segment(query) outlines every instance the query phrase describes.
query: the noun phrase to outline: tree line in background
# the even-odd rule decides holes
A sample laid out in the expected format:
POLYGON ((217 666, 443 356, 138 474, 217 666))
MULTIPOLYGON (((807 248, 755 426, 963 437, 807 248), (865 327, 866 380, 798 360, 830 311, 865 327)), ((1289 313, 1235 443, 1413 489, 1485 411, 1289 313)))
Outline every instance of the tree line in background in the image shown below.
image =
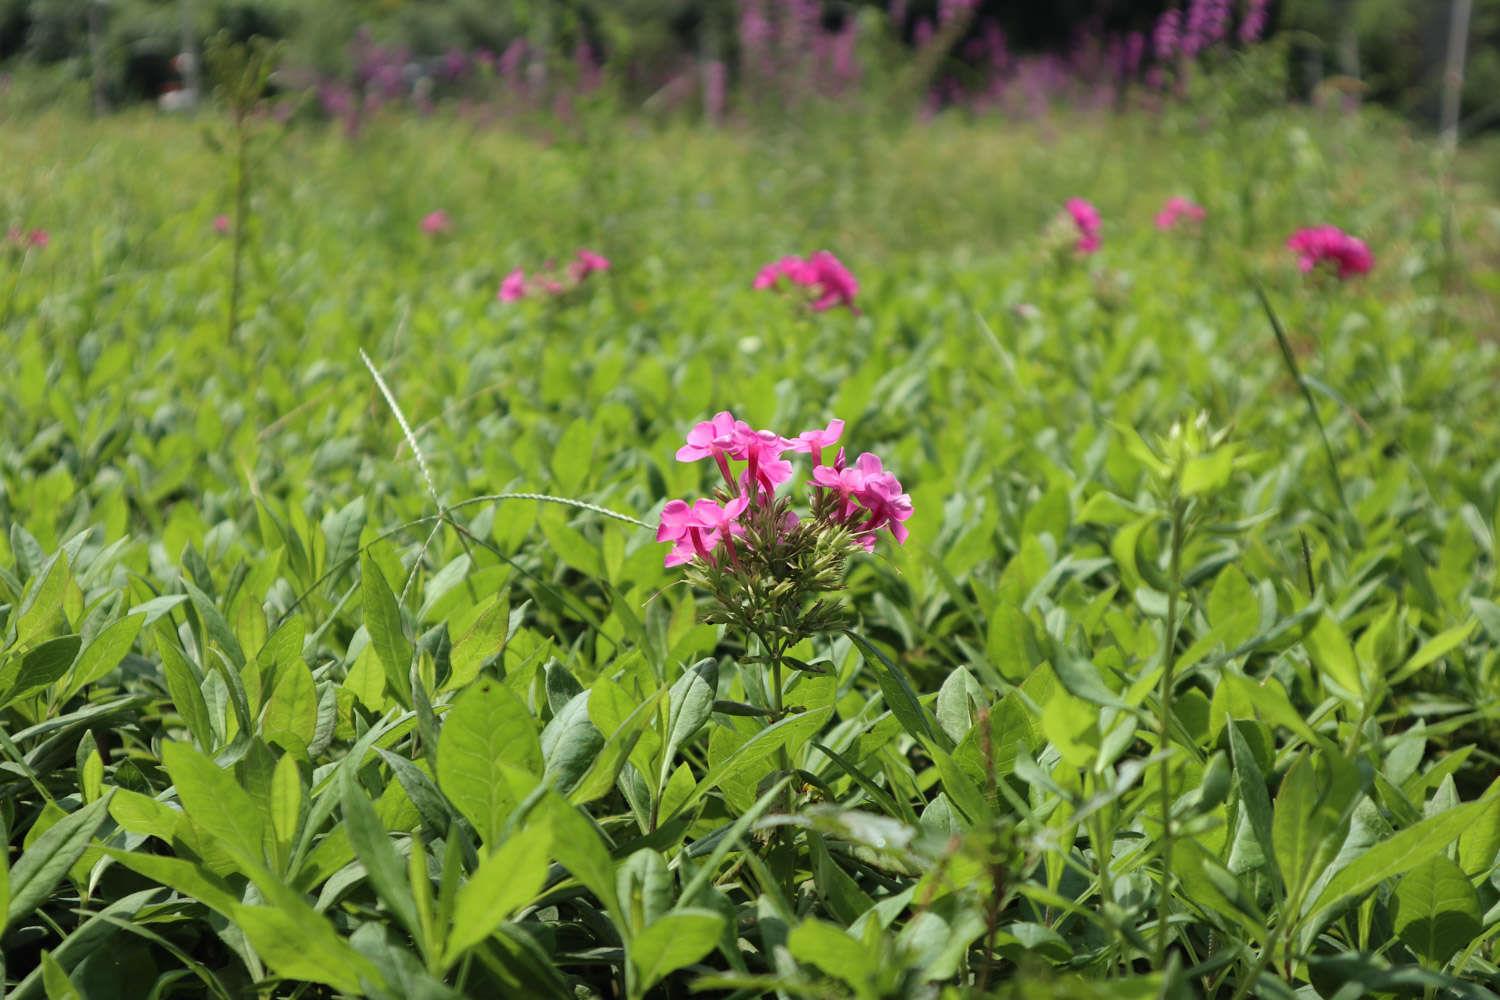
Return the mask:
POLYGON ((41 104, 86 87, 99 108, 117 107, 196 85, 197 61, 178 59, 221 31, 238 40, 258 36, 282 41, 283 83, 317 93, 322 110, 335 118, 401 98, 422 107, 435 100, 503 89, 511 103, 554 105, 562 84, 574 91, 604 84, 633 101, 700 108, 715 118, 731 92, 752 98, 792 86, 826 96, 846 94, 894 64, 909 64, 928 107, 967 103, 1021 111, 1049 101, 1115 103, 1124 84, 1149 84, 1160 92, 1179 87, 1194 33, 1231 46, 1263 37, 1274 28, 1286 39, 1285 79, 1297 96, 1307 97, 1331 79, 1345 96, 1376 101, 1435 124, 1459 17, 1467 56, 1460 109, 1467 129, 1491 127, 1500 117, 1500 0, 1062 0, 1041 4, 988 0, 511 0, 324 0, 312 5, 289 0, 0 0, 0 68, 10 80, 29 75, 41 104))

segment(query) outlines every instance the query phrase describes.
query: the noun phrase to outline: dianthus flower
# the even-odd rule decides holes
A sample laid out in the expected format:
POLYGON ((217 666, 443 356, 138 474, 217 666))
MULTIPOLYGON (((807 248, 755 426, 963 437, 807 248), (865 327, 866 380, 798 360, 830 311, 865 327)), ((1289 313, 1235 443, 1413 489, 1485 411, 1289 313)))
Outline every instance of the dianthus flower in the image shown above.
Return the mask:
POLYGON ((591 273, 609 271, 611 264, 608 259, 588 249, 579 249, 563 275, 558 274, 554 262, 548 261, 536 276, 528 280, 522 268, 516 268, 503 279, 497 297, 501 302, 512 302, 538 294, 557 296, 572 291, 581 285, 591 273))
POLYGON ((449 215, 444 210, 436 210, 425 215, 421 221, 421 228, 424 233, 430 236, 437 236, 447 233, 451 228, 451 221, 449 215))

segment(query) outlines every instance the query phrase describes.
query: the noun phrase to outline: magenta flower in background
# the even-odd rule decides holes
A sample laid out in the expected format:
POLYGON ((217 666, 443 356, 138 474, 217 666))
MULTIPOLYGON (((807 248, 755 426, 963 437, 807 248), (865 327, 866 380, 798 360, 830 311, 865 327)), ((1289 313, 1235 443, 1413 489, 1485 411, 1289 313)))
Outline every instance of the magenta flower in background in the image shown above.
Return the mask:
POLYGON ((515 302, 525 297, 528 291, 525 279, 524 270, 518 267, 507 274, 501 282, 497 296, 500 302, 515 302))
POLYGON ((1102 241, 1100 233, 1101 223, 1098 211, 1089 201, 1077 197, 1068 199, 1064 207, 1072 220, 1079 234, 1075 247, 1079 254, 1091 254, 1099 250, 1102 245, 1102 241))
POLYGON ((1177 54, 1181 39, 1181 11, 1175 8, 1166 10, 1158 19, 1153 30, 1153 50, 1157 59, 1165 61, 1171 59, 1177 54))
POLYGON ((430 236, 436 236, 448 233, 451 229, 451 220, 448 214, 442 210, 435 210, 425 215, 421 221, 421 228, 424 233, 430 236))
POLYGON ((1368 273, 1373 266, 1373 256, 1364 241, 1350 235, 1331 224, 1299 229, 1287 241, 1287 246, 1297 255, 1299 268, 1304 272, 1311 272, 1320 265, 1328 264, 1336 268, 1337 277, 1341 280, 1368 273))
POLYGON ((810 290, 814 297, 809 306, 815 311, 825 311, 836 306, 843 306, 857 312, 854 302, 859 286, 851 272, 830 251, 818 251, 806 259, 792 255, 784 257, 760 269, 751 285, 755 290, 776 288, 783 279, 794 285, 810 290))
POLYGON ((1206 211, 1199 205, 1188 199, 1178 196, 1169 197, 1155 219, 1156 228, 1163 231, 1169 231, 1185 220, 1193 224, 1201 223, 1206 217, 1206 211))
POLYGON ((229 215, 221 213, 215 216, 212 224, 215 232, 222 235, 228 233, 231 228, 231 221, 229 215))
POLYGON ((1261 39, 1265 32, 1269 19, 1269 0, 1249 0, 1245 15, 1239 26, 1238 35, 1240 41, 1244 44, 1252 44, 1261 39))
POLYGON ((604 257, 587 249, 579 249, 574 260, 569 266, 569 274, 575 283, 579 282, 591 273, 608 271, 611 266, 610 261, 604 257))
POLYGON ((47 230, 39 228, 27 231, 19 227, 13 226, 7 231, 5 242, 8 245, 18 249, 42 249, 48 246, 50 242, 50 235, 47 230))

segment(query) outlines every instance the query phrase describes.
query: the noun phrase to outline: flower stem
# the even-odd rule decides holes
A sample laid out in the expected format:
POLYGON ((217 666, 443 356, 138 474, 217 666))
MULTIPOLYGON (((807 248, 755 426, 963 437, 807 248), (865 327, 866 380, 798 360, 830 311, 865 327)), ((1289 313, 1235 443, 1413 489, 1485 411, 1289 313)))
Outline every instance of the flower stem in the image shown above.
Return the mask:
POLYGON ((1174 484, 1170 501, 1171 519, 1169 586, 1158 700, 1159 751, 1162 755, 1159 778, 1160 818, 1162 830, 1160 843, 1161 875, 1158 898, 1157 944, 1156 969, 1165 968, 1169 938, 1169 918, 1171 882, 1171 854, 1172 840, 1171 817, 1172 793, 1170 779, 1169 733, 1171 724, 1179 590, 1182 582, 1181 559, 1183 543, 1185 504, 1178 495, 1174 484))

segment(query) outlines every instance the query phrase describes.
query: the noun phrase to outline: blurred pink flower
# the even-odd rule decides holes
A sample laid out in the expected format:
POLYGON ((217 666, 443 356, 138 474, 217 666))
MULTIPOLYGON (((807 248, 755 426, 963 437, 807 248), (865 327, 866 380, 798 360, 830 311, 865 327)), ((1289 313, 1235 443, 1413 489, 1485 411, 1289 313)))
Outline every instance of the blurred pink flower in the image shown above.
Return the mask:
POLYGON ((821 249, 806 259, 795 256, 784 257, 761 268, 751 286, 758 291, 773 288, 784 278, 792 284, 812 290, 816 294, 809 306, 816 311, 824 311, 837 306, 843 306, 857 312, 853 302, 859 288, 857 280, 834 254, 821 249))
POLYGON ((518 267, 507 274, 500 285, 497 297, 502 302, 512 302, 517 301, 525 297, 528 292, 523 269, 518 267))
POLYGON ((1206 217, 1206 212, 1202 207, 1187 199, 1179 196, 1174 196, 1167 199, 1162 209, 1156 216, 1155 223, 1158 229, 1164 231, 1172 230, 1183 220, 1193 223, 1201 223, 1206 217))
POLYGON ((576 258, 569 266, 569 275, 575 283, 580 282, 591 273, 607 271, 612 267, 610 261, 604 257, 587 249, 578 249, 576 258))
POLYGON ((424 233, 430 236, 436 236, 444 234, 451 230, 451 221, 448 213, 442 210, 435 210, 425 215, 421 221, 421 228, 424 233))
POLYGON ((231 221, 229 215, 220 213, 214 217, 212 225, 216 233, 223 234, 227 234, 231 228, 231 221))
POLYGON ((1334 265, 1340 280, 1367 273, 1373 268, 1373 256, 1365 242, 1330 224, 1299 229, 1287 241, 1287 246, 1297 255, 1299 268, 1304 272, 1310 272, 1325 262, 1334 265))
POLYGON ((1100 249, 1102 242, 1100 235, 1100 217, 1096 208, 1087 200, 1075 197, 1067 200, 1065 207, 1079 233, 1079 237, 1075 246, 1079 254, 1091 254, 1100 249))

